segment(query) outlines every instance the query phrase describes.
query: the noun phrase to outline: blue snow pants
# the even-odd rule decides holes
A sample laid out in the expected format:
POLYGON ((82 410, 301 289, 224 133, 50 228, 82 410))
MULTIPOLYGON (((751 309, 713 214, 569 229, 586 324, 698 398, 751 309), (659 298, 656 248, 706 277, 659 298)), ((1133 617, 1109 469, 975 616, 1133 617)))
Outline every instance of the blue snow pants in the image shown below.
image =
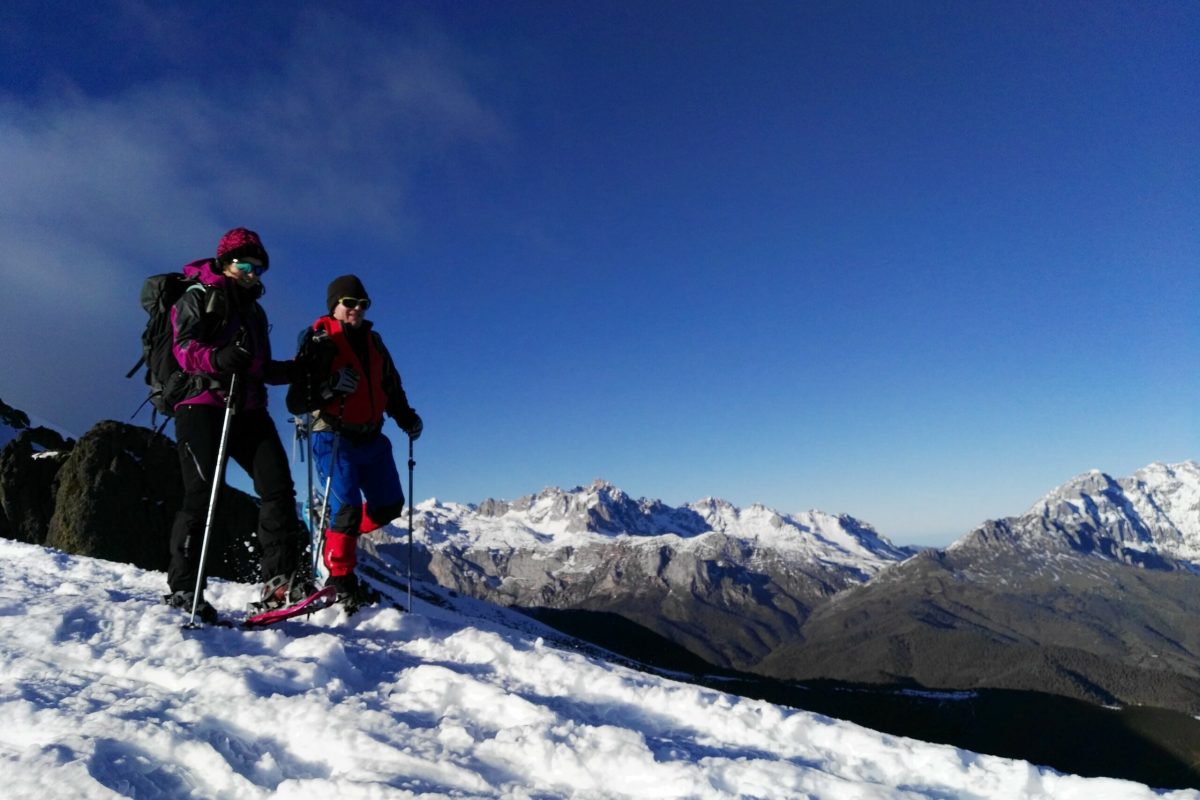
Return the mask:
POLYGON ((353 572, 356 562, 357 537, 361 532, 373 530, 401 515, 405 499, 389 439, 381 433, 365 442, 357 443, 343 436, 337 444, 336 461, 333 454, 335 433, 331 431, 313 432, 313 462, 319 474, 322 488, 331 475, 329 497, 329 523, 322 554, 323 561, 331 576, 347 575, 353 572))

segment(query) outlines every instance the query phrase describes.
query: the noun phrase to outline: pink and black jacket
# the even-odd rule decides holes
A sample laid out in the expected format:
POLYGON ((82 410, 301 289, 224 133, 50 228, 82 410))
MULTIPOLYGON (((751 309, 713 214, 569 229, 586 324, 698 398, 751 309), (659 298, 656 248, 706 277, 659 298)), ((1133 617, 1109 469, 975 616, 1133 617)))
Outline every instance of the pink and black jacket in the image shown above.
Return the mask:
POLYGON ((265 408, 267 404, 266 383, 283 383, 272 363, 266 314, 257 301, 262 293, 261 285, 247 290, 217 270, 215 259, 204 259, 187 264, 182 270, 185 277, 197 279, 205 290, 188 289, 171 310, 171 319, 174 335, 173 354, 184 372, 193 376, 186 398, 176 405, 176 410, 185 405, 224 406, 230 375, 218 371, 213 364, 216 351, 236 341, 252 355, 238 393, 241 398, 240 408, 249 409, 265 408))

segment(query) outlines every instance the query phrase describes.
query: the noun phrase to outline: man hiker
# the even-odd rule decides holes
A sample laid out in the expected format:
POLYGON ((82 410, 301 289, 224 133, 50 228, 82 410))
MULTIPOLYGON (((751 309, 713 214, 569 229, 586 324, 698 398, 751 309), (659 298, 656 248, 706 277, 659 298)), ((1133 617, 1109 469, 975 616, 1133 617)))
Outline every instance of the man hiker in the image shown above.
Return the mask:
POLYGON ((263 587, 261 603, 265 609, 280 608, 309 596, 314 590, 304 552, 309 540, 297 516, 294 487, 286 453, 267 408, 267 384, 287 384, 293 363, 271 360, 267 316, 257 301, 263 292, 262 280, 270 260, 257 232, 237 227, 220 238, 215 258, 197 260, 183 267, 184 276, 195 281, 172 307, 173 354, 186 377, 183 399, 174 404, 176 438, 184 485, 184 499, 171 530, 168 604, 189 610, 193 608, 203 621, 216 622, 216 610, 203 599, 203 585, 199 580, 200 561, 214 478, 221 474, 218 455, 225 423, 228 455, 249 473, 261 502, 258 525, 263 587), (227 404, 232 404, 232 416, 226 415, 227 404))
POLYGON ((385 412, 414 441, 423 433, 423 421, 409 404, 400 375, 380 336, 365 317, 372 301, 358 276, 344 274, 330 282, 325 299, 329 314, 320 317, 302 336, 296 360, 296 378, 288 391, 287 405, 292 414, 314 413, 312 432, 313 460, 322 481, 329 485, 326 518, 317 523, 324 526, 321 558, 330 576, 325 584, 335 587, 340 601, 349 609, 379 600, 377 594, 358 579, 355 573, 358 535, 375 530, 401 515, 405 500, 390 441, 382 431, 385 412))

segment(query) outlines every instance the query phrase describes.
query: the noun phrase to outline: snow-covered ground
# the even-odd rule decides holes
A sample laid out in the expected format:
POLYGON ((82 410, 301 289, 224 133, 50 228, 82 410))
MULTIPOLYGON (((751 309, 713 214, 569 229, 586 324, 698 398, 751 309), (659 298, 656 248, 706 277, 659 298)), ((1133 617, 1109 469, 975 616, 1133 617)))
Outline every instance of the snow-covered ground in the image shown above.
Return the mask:
MULTIPOLYGON (((0 798, 396 798, 419 797, 512 798, 1064 798, 1128 800, 1153 797, 1200 798, 1196 791, 1161 793, 1124 781, 1065 776, 1028 764, 885 735, 852 724, 637 672, 573 650, 554 647, 534 623, 481 603, 452 610, 418 601, 413 615, 377 607, 347 619, 337 607, 260 632, 216 627, 185 633, 185 615, 160 604, 164 575, 0 539, 0 798)), ((254 588, 216 581, 208 594, 218 608, 231 613, 252 599, 254 588)))

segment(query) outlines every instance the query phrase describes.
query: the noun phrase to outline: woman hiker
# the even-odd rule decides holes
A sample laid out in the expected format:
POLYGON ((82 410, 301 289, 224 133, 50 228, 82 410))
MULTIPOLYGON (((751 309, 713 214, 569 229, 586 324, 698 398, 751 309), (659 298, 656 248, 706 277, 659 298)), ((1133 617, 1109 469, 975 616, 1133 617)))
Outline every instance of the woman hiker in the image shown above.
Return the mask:
MULTIPOLYGON (((184 486, 184 499, 171 531, 168 604, 188 610, 193 607, 208 508, 230 388, 236 376, 227 452, 250 476, 261 501, 258 522, 263 587, 261 603, 264 609, 284 607, 314 592, 304 551, 309 539, 296 513, 295 492, 285 449, 267 409, 267 384, 287 384, 293 363, 272 361, 266 315, 258 301, 263 292, 262 277, 269 267, 269 256, 256 232, 237 227, 220 238, 215 257, 195 261, 183 267, 184 276, 196 281, 171 309, 175 357, 187 378, 182 400, 175 404, 175 430, 184 486)), ((195 609, 203 621, 216 622, 216 610, 203 599, 203 584, 195 609)))

